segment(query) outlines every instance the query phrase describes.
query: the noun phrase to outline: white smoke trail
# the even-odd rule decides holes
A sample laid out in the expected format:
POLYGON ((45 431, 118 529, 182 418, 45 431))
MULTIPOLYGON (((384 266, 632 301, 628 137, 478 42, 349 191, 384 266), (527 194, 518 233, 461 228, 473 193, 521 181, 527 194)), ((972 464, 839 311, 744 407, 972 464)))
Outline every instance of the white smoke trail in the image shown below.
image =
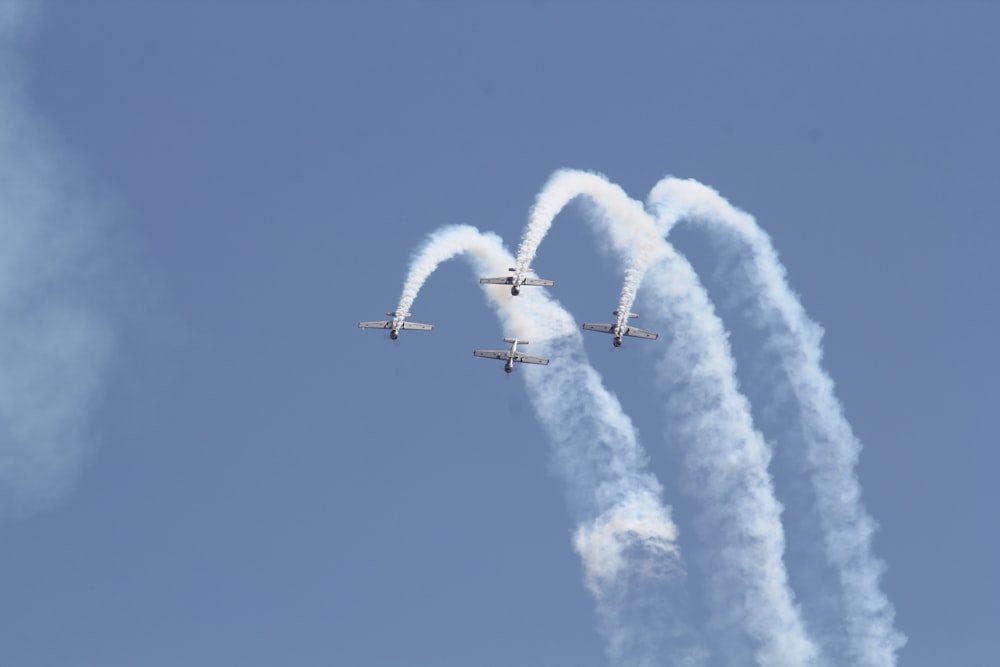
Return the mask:
MULTIPOLYGON (((661 486, 646 469, 647 460, 631 422, 585 358, 580 334, 571 316, 541 290, 526 291, 514 299, 507 289, 484 286, 485 294, 503 324, 504 335, 530 339, 535 352, 553 358, 548 368, 519 368, 538 419, 551 439, 555 468, 567 484, 570 506, 578 525, 572 541, 581 558, 588 587, 596 599, 604 633, 609 640, 609 655, 615 664, 662 665, 660 651, 671 654, 674 664, 692 664, 701 653, 680 620, 672 617, 667 628, 659 625, 669 613, 669 599, 656 600, 657 586, 671 585, 680 573, 680 555, 676 544, 677 530, 660 498, 661 486), (630 616, 629 605, 642 598, 642 605, 658 609, 659 615, 637 620, 630 616)), ((415 255, 399 301, 400 313, 409 309, 423 284, 441 262, 461 254, 470 259, 477 275, 501 275, 513 262, 499 238, 464 225, 446 227, 434 232, 415 255)))
POLYGON ((649 261, 648 255, 657 245, 661 238, 641 203, 630 198, 623 190, 600 175, 576 170, 559 170, 553 174, 536 199, 518 251, 517 260, 518 269, 529 266, 554 219, 569 202, 580 196, 587 196, 600 205, 594 212, 605 217, 603 231, 608 233, 616 252, 626 258, 625 279, 618 307, 620 313, 629 313, 649 261))
POLYGON ((496 253, 496 248, 502 248, 502 241, 495 235, 481 232, 474 227, 467 225, 453 225, 443 227, 433 232, 423 244, 414 252, 397 307, 395 312, 402 313, 408 312, 424 284, 440 264, 459 255, 468 254, 475 255, 482 263, 496 253))
POLYGON ((101 392, 112 343, 110 328, 86 292, 92 277, 96 240, 99 236, 92 198, 82 190, 66 159, 48 140, 25 101, 16 47, 34 14, 35 3, 0 1, 0 515, 22 516, 56 502, 71 485, 89 443, 88 425, 94 404, 101 392))
POLYGON ((715 597, 714 613, 720 620, 727 616, 759 643, 758 664, 800 666, 818 663, 818 650, 809 637, 789 584, 783 561, 784 535, 780 519, 781 509, 767 471, 771 449, 753 426, 748 402, 738 389, 734 364, 724 328, 690 264, 663 240, 644 208, 602 177, 577 170, 557 172, 538 196, 518 257, 519 265, 529 265, 554 216, 574 197, 585 196, 595 205, 594 217, 628 267, 620 308, 627 313, 646 269, 655 262, 658 269, 649 276, 656 304, 676 333, 664 363, 664 379, 683 378, 686 391, 672 392, 669 404, 685 435, 685 467, 694 493, 705 503, 700 525, 720 542, 717 567, 708 572, 715 597))
POLYGON ((847 629, 850 664, 883 667, 896 665, 896 653, 906 642, 905 636, 894 627, 894 609, 878 585, 885 565, 872 554, 872 537, 876 525, 861 503, 861 487, 855 471, 861 447, 835 395, 833 382, 822 366, 821 327, 810 319, 788 284, 785 271, 768 236, 750 215, 733 207, 714 190, 695 181, 667 177, 654 187, 649 197, 650 206, 657 211, 659 227, 665 236, 678 221, 687 220, 711 231, 715 240, 731 251, 749 248, 749 253, 740 253, 749 282, 746 286, 761 323, 768 331, 770 349, 778 350, 788 382, 801 409, 806 461, 811 471, 812 482, 824 537, 827 562, 835 569, 840 580, 847 629))

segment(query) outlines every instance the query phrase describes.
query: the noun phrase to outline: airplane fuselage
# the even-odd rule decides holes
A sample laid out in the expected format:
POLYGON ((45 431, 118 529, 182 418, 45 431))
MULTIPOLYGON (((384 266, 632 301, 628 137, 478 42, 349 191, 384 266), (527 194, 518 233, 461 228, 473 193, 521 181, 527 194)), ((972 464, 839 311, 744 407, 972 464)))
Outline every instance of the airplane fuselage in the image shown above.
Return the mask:
POLYGON ((618 325, 615 327, 614 332, 613 346, 616 348, 621 347, 623 342, 624 327, 621 321, 619 321, 618 325))
POLYGON ((515 337, 512 341, 512 345, 509 353, 507 354, 509 355, 505 363, 504 371, 509 374, 514 371, 514 359, 517 349, 518 341, 515 337))
POLYGON ((523 274, 517 274, 511 278, 511 282, 512 286, 511 291, 512 296, 518 296, 520 292, 520 287, 523 282, 524 278, 523 274))

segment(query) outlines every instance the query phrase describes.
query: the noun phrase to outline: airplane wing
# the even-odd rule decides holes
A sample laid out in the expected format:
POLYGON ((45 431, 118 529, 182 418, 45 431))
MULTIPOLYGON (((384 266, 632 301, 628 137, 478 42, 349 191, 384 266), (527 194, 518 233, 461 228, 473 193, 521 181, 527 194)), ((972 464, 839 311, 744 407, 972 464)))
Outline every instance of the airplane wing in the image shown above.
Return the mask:
POLYGON ((543 358, 526 355, 519 353, 515 353, 513 357, 514 361, 518 362, 545 365, 549 365, 549 360, 543 358))
POLYGON ((392 321, 390 320, 388 321, 366 322, 360 322, 358 325, 359 328, 392 329, 392 321))
POLYGON ((637 337, 641 338, 654 340, 658 338, 658 334, 653 332, 648 331, 634 327, 626 327, 624 333, 627 336, 637 337))
POLYGON ((509 355, 509 350, 474 350, 474 356, 480 357, 504 360, 508 359, 509 355))
POLYGON ((601 332, 606 333, 613 333, 616 325, 612 324, 599 324, 585 323, 581 326, 586 330, 601 332))
POLYGON ((481 278, 479 283, 484 284, 509 285, 513 283, 513 279, 512 275, 507 277, 487 278, 481 278))
POLYGON ((541 279, 531 278, 525 278, 522 283, 523 285, 528 286, 552 286, 555 284, 554 281, 541 279))
POLYGON ((428 331, 433 329, 433 325, 419 323, 413 322, 405 321, 401 323, 401 329, 412 330, 419 330, 428 331))

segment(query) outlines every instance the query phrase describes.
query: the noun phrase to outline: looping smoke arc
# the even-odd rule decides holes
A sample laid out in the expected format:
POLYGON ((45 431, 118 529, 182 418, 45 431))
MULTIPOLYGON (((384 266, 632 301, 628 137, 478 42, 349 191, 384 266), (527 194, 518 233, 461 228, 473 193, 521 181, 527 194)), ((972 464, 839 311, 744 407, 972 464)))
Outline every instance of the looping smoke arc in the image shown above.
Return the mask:
MULTIPOLYGON (((535 291, 513 298, 507 290, 484 287, 484 295, 503 326, 504 335, 528 339, 544 354, 560 360, 540 373, 528 368, 523 373, 532 406, 551 443, 554 467, 567 486, 570 508, 577 523, 572 543, 581 557, 586 584, 595 598, 612 659, 617 663, 638 661, 651 664, 662 651, 698 651, 691 636, 683 636, 674 647, 664 647, 657 633, 637 633, 623 621, 631 604, 671 605, 669 596, 652 600, 650 594, 668 587, 682 572, 676 527, 670 517, 670 509, 661 503, 662 488, 646 468, 648 458, 638 441, 635 428, 613 395, 604 388, 599 375, 590 365, 583 350, 582 337, 571 316, 544 292, 535 291)), ((466 225, 454 225, 436 230, 414 254, 396 311, 407 313, 428 278, 441 263, 458 255, 467 259, 478 276, 495 275, 514 261, 498 237, 466 225)), ((685 633, 672 630, 675 637, 685 633)))
POLYGON ((675 335, 661 365, 663 378, 683 377, 688 385, 687 392, 669 394, 668 413, 685 435, 684 462, 692 491, 705 506, 698 520, 703 532, 716 536, 716 562, 707 565, 716 625, 729 625, 750 637, 756 646, 759 665, 810 665, 819 662, 819 651, 809 635, 789 584, 783 561, 784 541, 781 513, 767 469, 771 455, 769 446, 752 424, 749 402, 739 391, 726 331, 690 264, 662 239, 653 219, 640 204, 598 174, 565 169, 555 174, 537 196, 517 260, 529 265, 554 216, 576 197, 586 197, 598 231, 607 237, 626 269, 620 308, 629 312, 641 282, 648 272, 654 313, 668 323, 675 335))
MULTIPOLYGON (((749 651, 758 665, 823 665, 827 664, 892 665, 905 639, 893 626, 893 609, 877 586, 882 566, 869 549, 874 524, 860 504, 860 487, 853 471, 860 448, 833 393, 833 384, 821 367, 820 330, 804 313, 766 236, 752 219, 697 182, 665 178, 650 195, 650 210, 600 175, 566 169, 555 173, 536 198, 515 262, 519 270, 529 266, 555 217, 577 197, 588 203, 589 218, 617 254, 624 276, 618 311, 629 312, 643 284, 656 317, 668 325, 671 339, 658 366, 658 380, 666 391, 666 416, 681 445, 685 484, 702 505, 695 524, 711 550, 700 566, 708 585, 714 654, 681 617, 672 616, 669 627, 655 627, 654 616, 629 613, 635 591, 624 584, 636 577, 663 581, 682 574, 676 531, 630 421, 587 362, 573 318, 539 289, 514 299, 504 290, 484 289, 503 326, 505 334, 531 338, 559 364, 523 373, 538 417, 551 440, 557 469, 568 485, 570 505, 578 521, 573 543, 583 561, 587 586, 594 593, 614 664, 700 665, 723 656, 745 662, 749 651), (809 631, 783 565, 785 537, 769 467, 772 450, 753 422, 749 402, 740 389, 726 329, 693 268, 664 238, 682 218, 705 223, 723 242, 749 245, 748 269, 759 319, 770 328, 789 383, 802 408, 804 455, 810 464, 828 561, 840 577, 844 614, 841 629, 822 626, 809 631), (657 634, 670 642, 658 647, 648 638, 657 634)), ((396 312, 407 312, 427 278, 441 262, 462 253, 480 276, 502 272, 512 261, 497 237, 463 225, 437 231, 414 257, 396 312)))
POLYGON ((792 449, 807 462, 823 533, 826 559, 839 578, 846 625, 846 660, 858 665, 888 666, 896 664, 896 654, 906 642, 905 636, 894 627, 894 609, 878 584, 885 565, 873 555, 871 542, 876 525, 861 503, 861 486, 855 471, 862 446, 853 431, 834 392, 834 383, 822 366, 822 328, 811 319, 788 284, 786 274, 769 237, 749 214, 735 208, 711 188, 693 180, 668 177, 656 184, 648 198, 650 208, 656 212, 659 231, 666 236, 677 223, 687 222, 707 231, 724 252, 740 256, 747 285, 731 287, 744 290, 750 299, 759 325, 767 331, 767 347, 778 352, 786 382, 801 409, 802 450, 792 449))

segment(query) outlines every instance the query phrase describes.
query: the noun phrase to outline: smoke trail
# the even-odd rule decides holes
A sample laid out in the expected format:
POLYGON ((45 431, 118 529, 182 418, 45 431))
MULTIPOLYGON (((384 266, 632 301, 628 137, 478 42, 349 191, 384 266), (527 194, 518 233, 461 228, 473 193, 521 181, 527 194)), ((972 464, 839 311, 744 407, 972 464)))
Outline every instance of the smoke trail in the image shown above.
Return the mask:
POLYGON ((878 585, 885 565, 873 555, 871 542, 875 524, 861 503, 861 487, 855 471, 861 448, 834 393, 834 383, 822 367, 821 327, 810 319, 788 284, 785 271, 768 237, 751 216, 733 207, 714 190, 693 180, 683 180, 667 177, 655 186, 648 199, 658 214, 658 222, 665 236, 678 221, 686 220, 707 228, 717 242, 731 253, 747 247, 750 254, 740 253, 749 282, 747 288, 761 324, 768 330, 769 347, 779 353, 788 382, 800 406, 805 450, 823 533, 826 558, 839 576, 847 628, 850 664, 884 667, 896 664, 896 653, 907 640, 894 626, 894 609, 878 585))
MULTIPOLYGON (((702 653, 679 618, 673 615, 663 588, 679 582, 680 556, 676 543, 677 531, 660 499, 661 486, 646 469, 647 458, 637 440, 634 427, 584 356, 581 336, 569 314, 540 290, 513 298, 506 289, 483 287, 488 300, 503 324, 504 335, 530 339, 535 352, 552 357, 553 363, 544 369, 528 368, 518 371, 525 380, 534 411, 551 440, 555 469, 567 484, 570 508, 578 525, 572 542, 582 561, 586 583, 597 602, 602 629, 609 642, 608 654, 615 664, 646 665, 661 664, 662 653, 671 655, 675 664, 697 664, 702 653)), ((478 276, 500 274, 513 262, 498 237, 465 225, 444 227, 433 234, 414 256, 399 302, 400 313, 409 308, 425 281, 441 262, 461 254, 469 258, 478 276)))
POLYGON ((782 557, 785 546, 780 511, 767 470, 770 459, 770 449, 752 423, 748 401, 737 389, 735 367, 724 328, 690 264, 661 238, 650 215, 618 187, 595 175, 577 171, 558 171, 538 195, 518 257, 519 264, 528 265, 555 216, 573 197, 586 196, 593 204, 596 221, 629 266, 620 307, 628 313, 640 281, 654 262, 657 269, 649 275, 657 306, 676 334, 662 365, 661 381, 678 383, 678 390, 669 393, 668 406, 685 437, 685 469, 693 491, 706 505, 699 519, 702 529, 720 540, 717 567, 710 568, 709 577, 714 596, 715 615, 721 619, 730 618, 759 643, 758 664, 800 666, 818 662, 818 650, 808 636, 789 584, 782 557))
POLYGON ((600 175, 576 170, 560 170, 554 173, 536 199, 518 251, 517 260, 518 269, 529 266, 554 219, 571 200, 584 195, 600 205, 592 213, 604 217, 603 230, 608 233, 616 252, 626 258, 625 279, 617 312, 626 313, 630 311, 649 261, 649 254, 657 245, 661 238, 641 203, 630 198, 623 190, 600 175))
POLYGON ((47 139, 24 99, 16 48, 33 15, 35 4, 0 1, 0 466, 0 515, 22 516, 55 502, 71 485, 89 442, 88 426, 94 403, 100 395, 111 348, 111 335, 106 322, 85 293, 92 278, 95 241, 99 235, 92 201, 67 165, 68 161, 47 139))
POLYGON ((441 263, 462 254, 472 254, 482 262, 495 254, 498 248, 502 249, 502 241, 495 235, 481 232, 474 227, 467 225, 454 225, 440 228, 431 234, 428 238, 413 255, 396 310, 397 314, 408 312, 425 282, 441 263))

